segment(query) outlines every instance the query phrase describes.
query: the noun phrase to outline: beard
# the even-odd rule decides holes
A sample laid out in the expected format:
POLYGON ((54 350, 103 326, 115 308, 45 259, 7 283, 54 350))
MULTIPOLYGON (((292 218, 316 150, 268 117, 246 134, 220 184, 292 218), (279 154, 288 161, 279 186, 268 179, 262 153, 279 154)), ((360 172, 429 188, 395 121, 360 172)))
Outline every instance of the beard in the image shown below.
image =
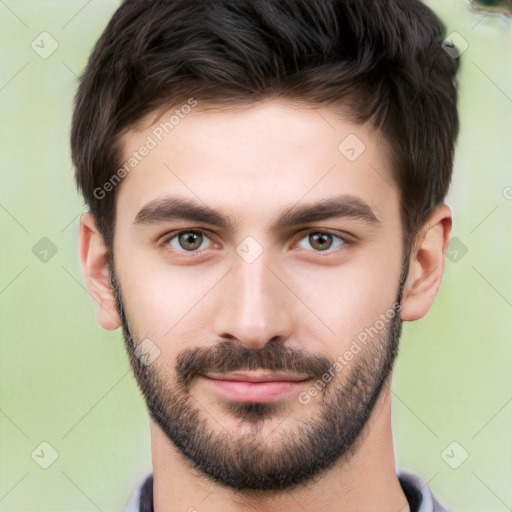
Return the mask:
POLYGON ((338 461, 348 461, 356 452, 368 420, 386 381, 390 375, 397 355, 402 323, 399 314, 408 266, 405 257, 395 302, 390 308, 394 313, 388 324, 357 353, 349 364, 328 381, 307 406, 298 403, 292 407, 304 407, 304 416, 285 425, 285 421, 265 438, 262 432, 265 421, 280 418, 290 405, 256 402, 252 403, 226 402, 222 404, 225 412, 239 420, 237 428, 229 431, 205 411, 191 391, 195 378, 212 372, 221 373, 243 370, 280 370, 306 374, 317 382, 336 365, 332 358, 288 347, 283 342, 272 340, 259 350, 253 350, 238 342, 222 340, 212 346, 187 348, 177 355, 173 374, 155 362, 147 364, 137 356, 136 348, 143 341, 134 335, 125 311, 120 287, 111 263, 111 281, 121 319, 125 344, 133 371, 151 417, 183 456, 188 465, 216 483, 240 492, 273 491, 289 490, 310 480, 314 480, 338 461))

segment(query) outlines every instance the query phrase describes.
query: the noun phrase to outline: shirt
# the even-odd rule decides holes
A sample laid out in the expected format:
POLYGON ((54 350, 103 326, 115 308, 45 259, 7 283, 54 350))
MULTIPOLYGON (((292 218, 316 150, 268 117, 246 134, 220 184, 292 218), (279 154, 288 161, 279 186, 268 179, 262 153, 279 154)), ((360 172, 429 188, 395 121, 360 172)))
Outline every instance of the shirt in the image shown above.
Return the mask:
MULTIPOLYGON (((411 512, 450 512, 449 509, 445 508, 432 494, 426 483, 422 478, 412 473, 404 471, 399 471, 397 475, 400 483, 408 501, 411 512)), ((153 475, 150 474, 140 482, 133 492, 126 506, 122 512, 154 512, 153 503, 153 475)))

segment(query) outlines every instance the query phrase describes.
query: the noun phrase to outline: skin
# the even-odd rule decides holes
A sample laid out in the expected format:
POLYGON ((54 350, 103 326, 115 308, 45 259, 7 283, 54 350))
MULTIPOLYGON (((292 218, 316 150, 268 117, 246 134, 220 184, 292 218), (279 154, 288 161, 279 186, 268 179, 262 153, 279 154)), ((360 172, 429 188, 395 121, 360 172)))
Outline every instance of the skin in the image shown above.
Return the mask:
MULTIPOLYGON (((177 355, 186 348, 212 346, 221 339, 232 339, 256 351, 276 337, 292 348, 335 359, 349 348, 353 340, 394 304, 402 265, 400 199, 381 138, 367 125, 356 125, 340 118, 328 108, 311 108, 275 98, 244 109, 229 111, 192 111, 118 185, 114 246, 115 268, 130 326, 139 340, 150 338, 161 351, 156 363, 172 377, 177 355), (278 215, 291 206, 322 202, 341 195, 358 197, 371 208, 379 222, 375 225, 350 217, 332 218, 283 229, 271 227, 278 215), (232 218, 233 232, 203 223, 178 220, 164 220, 147 224, 134 224, 138 211, 153 200, 171 195, 194 200, 232 218), (162 243, 164 234, 193 228, 203 230, 212 242, 198 255, 187 253, 176 241, 162 243), (367 148, 351 163, 337 148, 348 134, 356 134, 367 148), (249 236, 256 240, 263 252, 249 264, 235 250, 249 236), (318 231, 334 234, 333 247, 322 253, 308 242, 308 233, 318 231)), ((222 486, 194 470, 153 420, 151 426, 155 505, 157 512, 170 512, 195 509, 215 512, 299 510, 406 512, 410 509, 396 476, 391 425, 391 403, 388 379, 349 460, 342 458, 320 476, 290 491, 245 493, 222 486)), ((451 212, 445 204, 432 211, 412 251, 400 317, 404 321, 413 321, 427 314, 440 285, 444 269, 444 256, 451 229, 451 212)), ((121 326, 110 279, 106 248, 91 213, 81 216, 81 260, 88 287, 97 307, 98 323, 108 330, 121 326)), ((296 395, 312 386, 304 382, 295 393, 282 399, 283 410, 262 422, 257 439, 270 455, 280 435, 318 413, 321 399, 301 404, 296 395)), ((251 425, 228 411, 222 394, 204 378, 196 378, 190 389, 214 430, 241 435, 251 433, 251 425)), ((155 126, 129 132, 123 139, 126 157, 142 145, 155 126)))

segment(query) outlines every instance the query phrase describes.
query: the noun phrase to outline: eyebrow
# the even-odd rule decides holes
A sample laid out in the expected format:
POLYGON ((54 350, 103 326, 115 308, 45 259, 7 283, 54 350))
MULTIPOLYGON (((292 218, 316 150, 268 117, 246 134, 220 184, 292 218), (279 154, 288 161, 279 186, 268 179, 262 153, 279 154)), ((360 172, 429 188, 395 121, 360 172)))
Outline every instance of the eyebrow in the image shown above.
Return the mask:
MULTIPOLYGON (((335 218, 351 218, 362 221, 373 227, 379 227, 382 223, 368 204, 359 198, 351 195, 342 195, 314 203, 294 205, 285 209, 272 224, 270 231, 289 228, 304 224, 335 218)), ((231 217, 223 214, 204 204, 186 198, 167 196, 151 201, 140 209, 133 222, 134 225, 143 225, 175 220, 181 220, 209 224, 230 232, 235 231, 236 221, 231 217)))

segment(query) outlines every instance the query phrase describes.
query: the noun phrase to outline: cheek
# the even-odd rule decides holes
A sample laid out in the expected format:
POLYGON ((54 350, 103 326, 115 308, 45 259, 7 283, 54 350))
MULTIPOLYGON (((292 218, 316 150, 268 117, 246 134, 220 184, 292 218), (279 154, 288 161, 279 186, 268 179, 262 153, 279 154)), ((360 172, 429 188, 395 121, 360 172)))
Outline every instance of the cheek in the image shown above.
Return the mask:
POLYGON ((188 333, 188 344, 190 344, 191 326, 196 330, 201 329, 207 318, 203 303, 205 297, 222 275, 220 267, 204 273, 193 267, 172 267, 161 260, 151 259, 143 252, 131 251, 131 258, 120 261, 119 266, 123 269, 121 277, 123 300, 131 327, 138 338, 147 338, 168 343, 171 339, 174 346, 180 338, 188 333))
POLYGON ((297 294, 315 315, 308 315, 308 320, 315 318, 313 322, 305 322, 302 328, 308 331, 310 337, 318 339, 326 349, 337 354, 345 349, 366 328, 374 325, 383 315, 390 314, 397 295, 401 270, 400 251, 381 249, 379 258, 364 258, 339 267, 323 268, 319 267, 307 275, 301 275, 300 271, 294 273, 294 283, 297 294), (328 344, 333 346, 328 349, 328 344))

